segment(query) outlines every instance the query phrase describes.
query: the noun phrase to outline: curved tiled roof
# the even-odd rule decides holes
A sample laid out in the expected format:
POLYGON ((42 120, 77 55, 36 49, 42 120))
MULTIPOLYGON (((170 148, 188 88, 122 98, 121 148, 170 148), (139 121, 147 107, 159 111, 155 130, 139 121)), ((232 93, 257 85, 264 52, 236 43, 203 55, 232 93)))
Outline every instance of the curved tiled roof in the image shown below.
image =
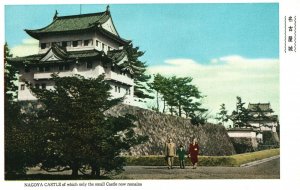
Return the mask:
POLYGON ((96 57, 103 59, 106 59, 116 64, 120 61, 127 55, 125 51, 126 50, 116 50, 108 51, 107 55, 102 51, 95 50, 95 49, 91 50, 73 51, 68 51, 68 53, 65 49, 58 45, 54 44, 47 52, 42 54, 38 54, 22 57, 8 58, 8 61, 12 63, 25 64, 23 63, 30 64, 43 64, 48 62, 46 62, 40 61, 52 50, 54 54, 58 56, 60 58, 65 61, 72 61, 80 59, 84 60, 85 59, 97 58, 96 57))
POLYGON ((248 107, 248 111, 249 110, 255 111, 257 108, 258 107, 263 111, 269 111, 271 110, 270 103, 254 103, 256 104, 249 103, 248 107))
MULTIPOLYGON (((60 50, 53 48, 51 48, 55 53, 57 55, 62 58, 63 58, 64 61, 70 61, 78 59, 87 59, 97 57, 103 57, 104 53, 100 51, 94 50, 77 51, 63 52, 60 50)), ((47 52, 42 54, 38 54, 22 57, 9 58, 8 61, 12 63, 22 64, 26 63, 27 64, 43 64, 48 62, 43 62, 41 61, 44 56, 49 52, 47 50, 47 52)))
POLYGON ((111 18, 110 12, 109 11, 105 11, 105 12, 94 13, 77 15, 63 16, 55 16, 51 24, 43 28, 33 30, 25 29, 26 32, 32 37, 36 39, 39 39, 41 35, 48 34, 72 33, 82 32, 87 31, 97 31, 123 44, 129 43, 131 41, 121 38, 117 33, 117 35, 110 32, 106 30, 101 27, 101 24, 104 24, 107 20, 111 18))
POLYGON ((107 52, 107 56, 113 61, 113 63, 117 64, 127 55, 125 50, 112 50, 107 52))
POLYGON ((102 24, 106 22, 109 18, 109 14, 104 14, 107 12, 102 12, 98 13, 87 14, 77 15, 65 16, 57 17, 55 18, 52 23, 45 27, 40 29, 32 30, 24 30, 30 35, 41 33, 62 32, 67 31, 74 31, 88 29, 93 27, 98 24, 102 24))

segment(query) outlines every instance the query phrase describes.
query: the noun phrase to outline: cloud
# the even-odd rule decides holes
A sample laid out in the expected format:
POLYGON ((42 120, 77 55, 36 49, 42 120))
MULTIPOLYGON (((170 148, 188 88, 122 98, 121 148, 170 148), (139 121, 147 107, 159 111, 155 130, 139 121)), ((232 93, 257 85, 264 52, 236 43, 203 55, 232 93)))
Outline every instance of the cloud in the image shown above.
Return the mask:
POLYGON ((235 55, 211 59, 213 60, 207 63, 199 63, 191 59, 168 59, 163 64, 149 67, 147 71, 151 74, 159 73, 165 76, 170 76, 175 75, 180 77, 184 77, 188 76, 193 78, 193 82, 203 94, 208 96, 204 100, 204 105, 211 110, 213 114, 217 113, 221 104, 225 103, 230 113, 235 108, 236 96, 241 96, 243 101, 246 102, 246 107, 249 102, 254 103, 270 102, 273 109, 275 110, 276 114, 279 114, 279 59, 250 59, 235 55))
POLYGON ((39 41, 31 38, 29 39, 24 39, 22 40, 22 44, 15 46, 11 48, 11 53, 12 53, 14 57, 20 57, 35 54, 37 54, 39 50, 39 41))

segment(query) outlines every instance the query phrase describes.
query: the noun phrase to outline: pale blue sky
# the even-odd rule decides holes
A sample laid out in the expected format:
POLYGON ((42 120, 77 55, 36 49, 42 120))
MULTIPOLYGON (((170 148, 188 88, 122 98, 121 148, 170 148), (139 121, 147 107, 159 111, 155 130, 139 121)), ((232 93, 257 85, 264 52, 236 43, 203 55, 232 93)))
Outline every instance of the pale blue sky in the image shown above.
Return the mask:
MULTIPOLYGON (((162 63, 164 60, 177 57, 190 58, 200 62, 207 62, 213 58, 231 55, 238 55, 249 58, 278 58, 279 54, 279 48, 278 3, 262 3, 256 4, 248 3, 246 4, 144 4, 122 5, 114 4, 110 6, 114 22, 120 35, 127 39, 133 40, 133 43, 146 52, 143 58, 150 65, 162 63)), ((35 29, 43 27, 51 23, 55 10, 58 10, 60 16, 75 14, 79 14, 80 9, 80 5, 42 5, 10 6, 5 6, 5 34, 6 40, 11 47, 15 46, 21 43, 22 39, 29 38, 23 29, 35 29)), ((82 13, 90 13, 104 11, 107 5, 82 5, 82 13)))
MULTIPOLYGON (((111 13, 118 32, 123 38, 132 40, 135 46, 146 52, 142 59, 149 65, 148 72, 154 74, 159 72, 166 75, 189 76, 194 77, 194 84, 207 96, 204 101, 204 106, 214 114, 219 111, 219 105, 225 103, 230 113, 235 108, 236 96, 241 96, 244 102, 259 103, 270 102, 275 112, 279 115, 279 3, 250 3, 240 4, 224 3, 222 4, 115 4, 110 5, 111 13)), ((11 48, 17 52, 25 52, 25 48, 31 53, 31 48, 37 44, 24 44, 24 39, 30 38, 23 29, 36 29, 44 27, 51 23, 56 9, 60 16, 78 14, 80 13, 80 5, 30 5, 24 6, 6 5, 5 10, 5 38, 11 48)), ((81 13, 103 12, 107 5, 89 5, 83 4, 81 13)))

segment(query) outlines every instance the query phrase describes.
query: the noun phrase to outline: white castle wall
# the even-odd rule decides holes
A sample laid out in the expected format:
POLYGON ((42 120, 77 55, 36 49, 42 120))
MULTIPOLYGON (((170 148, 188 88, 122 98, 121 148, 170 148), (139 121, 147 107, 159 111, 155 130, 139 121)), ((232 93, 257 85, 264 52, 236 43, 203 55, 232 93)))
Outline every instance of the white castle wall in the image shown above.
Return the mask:
POLYGON ((88 33, 78 34, 63 34, 55 35, 44 37, 40 40, 39 49, 39 54, 45 53, 49 50, 50 46, 48 48, 42 49, 41 48, 41 43, 49 43, 56 42, 69 41, 71 42, 71 46, 70 47, 66 47, 67 51, 73 51, 90 50, 95 49, 107 53, 108 49, 108 45, 112 49, 119 49, 119 45, 113 41, 107 38, 103 37, 98 34, 90 32, 86 32, 88 33), (72 41, 76 41, 78 40, 82 40, 82 44, 77 46, 78 47, 72 47, 72 42, 72 41), (86 46, 84 46, 83 42, 84 40, 88 40, 90 39, 94 40, 93 41, 92 45, 86 46), (102 44, 105 43, 104 50, 102 48, 102 44), (97 45, 96 41, 97 41, 97 40, 100 42, 97 47, 97 45))
POLYGON ((82 63, 77 65, 70 65, 70 70, 66 71, 59 71, 58 66, 54 66, 50 68, 50 71, 46 72, 38 72, 36 68, 31 68, 30 72, 25 73, 24 68, 20 69, 19 83, 18 100, 36 100, 36 97, 32 95, 29 89, 25 84, 25 81, 27 81, 33 85, 38 84, 46 84, 46 89, 53 88, 54 84, 51 80, 51 73, 57 73, 61 77, 72 76, 78 74, 86 78, 95 78, 100 75, 105 73, 105 79, 108 80, 112 88, 110 91, 113 98, 117 98, 125 96, 124 103, 129 104, 133 103, 133 96, 134 84, 133 80, 128 75, 124 75, 118 72, 111 71, 110 67, 104 69, 100 61, 94 60, 93 65, 91 69, 86 69, 86 63, 82 63), (21 88, 24 84, 24 90, 21 90, 21 88))

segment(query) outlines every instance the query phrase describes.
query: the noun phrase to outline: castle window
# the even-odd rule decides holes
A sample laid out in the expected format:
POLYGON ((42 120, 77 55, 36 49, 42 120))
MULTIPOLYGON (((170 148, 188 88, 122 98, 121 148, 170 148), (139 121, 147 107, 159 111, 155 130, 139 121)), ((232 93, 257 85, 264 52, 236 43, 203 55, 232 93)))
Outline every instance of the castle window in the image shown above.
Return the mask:
POLYGON ((52 46, 56 44, 56 45, 60 45, 60 42, 52 42, 51 44, 52 46))
POLYGON ((46 47, 46 43, 41 43, 41 49, 45 49, 46 47))
POLYGON ((39 89, 40 88, 40 84, 35 84, 35 88, 39 89))
POLYGON ((49 71, 50 71, 50 67, 48 66, 47 66, 44 68, 46 72, 49 71))
POLYGON ((69 41, 63 41, 62 43, 62 47, 70 47, 71 46, 71 42, 69 41))
POLYGON ((78 40, 76 41, 72 41, 72 45, 73 47, 77 47, 82 45, 82 40, 78 40))
POLYGON ((44 68, 40 66, 39 68, 38 66, 38 71, 40 72, 44 72, 44 68))
POLYGON ((37 66, 37 71, 40 72, 49 72, 50 71, 50 67, 48 66, 44 66, 46 67, 39 66, 38 68, 37 66))
POLYGON ((103 52, 105 48, 105 44, 102 43, 102 50, 103 52))
POLYGON ((25 85, 23 83, 20 87, 21 90, 25 90, 25 85))
POLYGON ((86 64, 86 68, 89 69, 91 69, 93 65, 92 62, 87 62, 86 64))
POLYGON ((59 67, 59 71, 65 71, 70 70, 70 66, 67 64, 63 65, 59 65, 58 69, 59 67))
POLYGON ((67 71, 70 70, 70 66, 67 64, 66 64, 64 69, 67 71))
POLYGON ((88 40, 84 40, 84 46, 91 46, 92 44, 92 40, 90 39, 88 40))
POLYGON ((44 83, 41 84, 42 89, 46 89, 46 84, 44 83))
POLYGON ((115 86, 115 92, 117 92, 118 88, 119 87, 115 86))
POLYGON ((78 41, 73 41, 72 44, 73 47, 77 47, 78 45, 78 41))
POLYGON ((112 50, 111 49, 110 45, 109 47, 108 45, 108 51, 112 50))
POLYGON ((118 87, 118 91, 120 94, 121 89, 122 88, 118 87))
POLYGON ((98 47, 100 42, 97 40, 96 41, 96 46, 98 47))

